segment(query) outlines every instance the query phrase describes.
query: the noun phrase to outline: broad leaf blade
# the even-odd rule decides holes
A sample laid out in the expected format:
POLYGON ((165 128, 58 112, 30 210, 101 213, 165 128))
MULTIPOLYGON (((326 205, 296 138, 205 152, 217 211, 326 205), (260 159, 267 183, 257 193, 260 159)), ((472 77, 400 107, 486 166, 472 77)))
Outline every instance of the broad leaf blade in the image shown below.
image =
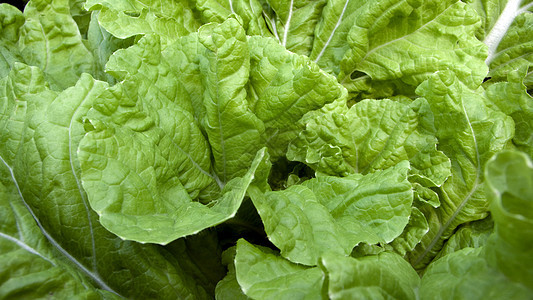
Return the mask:
POLYGON ((20 53, 17 43, 19 39, 19 31, 25 21, 22 13, 16 8, 6 3, 2 3, 0 6, 0 79, 8 75, 9 71, 13 66, 15 62, 23 62, 23 59, 20 53))
POLYGON ((348 255, 359 242, 372 243, 389 243, 401 234, 409 219, 413 197, 411 186, 407 180, 408 162, 403 162, 392 168, 364 176, 357 175, 341 178, 330 176, 320 177, 306 181, 302 184, 292 186, 285 190, 262 193, 259 189, 252 187, 248 191, 263 221, 268 238, 281 250, 281 255, 293 262, 309 265, 316 265, 320 256, 330 252, 339 255, 348 255))
POLYGON ((320 265, 326 275, 328 286, 328 295, 330 299, 345 299, 354 297, 357 299, 415 299, 420 280, 418 275, 410 265, 398 254, 383 252, 378 255, 355 258, 329 255, 322 258, 320 265))
POLYGON ((524 66, 519 69, 508 73, 506 82, 497 82, 486 87, 486 95, 490 102, 500 110, 506 114, 512 117, 515 123, 515 135, 513 138, 513 142, 518 149, 525 152, 531 157, 533 157, 533 98, 528 94, 523 82, 525 76, 528 69, 524 66))
POLYGON ((264 131, 264 124, 250 109, 246 98, 247 94, 245 87, 249 79, 250 65, 248 43, 244 30, 237 20, 229 19, 219 26, 208 24, 201 28, 198 35, 199 40, 207 49, 200 59, 200 69, 203 76, 205 89, 203 102, 206 114, 200 121, 207 134, 214 160, 214 169, 220 180, 224 183, 235 177, 245 173, 258 150, 262 147, 261 136, 264 131))
POLYGON ((498 154, 488 162, 485 171, 487 179, 487 193, 491 203, 491 211, 495 224, 495 232, 486 246, 486 255, 490 264, 495 267, 512 280, 533 289, 533 279, 532 262, 527 258, 532 256, 533 234, 533 163, 530 157, 521 152, 504 151, 498 154))
POLYGON ((196 7, 201 13, 203 22, 205 23, 214 22, 221 23, 225 21, 230 15, 235 14, 239 16, 242 20, 244 29, 248 35, 258 35, 266 37, 272 36, 267 26, 263 17, 263 8, 261 2, 258 0, 253 0, 249 1, 245 0, 227 0, 223 1, 213 0, 202 0, 200 1, 196 1, 196 7))
POLYGON ((490 157, 507 146, 514 133, 512 119, 501 112, 490 108, 482 87, 472 90, 459 81, 451 72, 440 72, 434 75, 417 89, 418 93, 427 99, 435 116, 435 123, 437 127, 437 137, 439 141, 439 149, 445 153, 452 161, 452 175, 439 190, 440 207, 436 209, 426 205, 422 210, 429 222, 430 230, 421 243, 410 256, 411 261, 416 268, 423 267, 432 259, 455 230, 460 224, 484 218, 488 212, 488 204, 484 191, 484 182, 483 167, 490 157))
POLYGON ((533 174, 533 165, 531 159, 523 153, 516 151, 503 151, 494 156, 486 165, 485 174, 487 190, 487 196, 491 202, 491 213, 494 219, 495 229, 484 246, 478 249, 466 248, 445 256, 434 262, 428 267, 422 279, 421 297, 426 298, 446 299, 452 297, 475 299, 497 298, 502 299, 530 299, 533 291, 533 272, 531 271, 532 239, 533 224, 532 220, 533 174))
MULTIPOLYGON (((530 67, 533 62, 533 35, 531 31, 531 26, 533 26, 533 16, 531 13, 533 6, 531 1, 514 0, 504 1, 498 1, 476 0, 468 4, 475 8, 480 16, 483 24, 482 28, 477 33, 477 37, 485 43, 488 47, 489 53, 486 62, 490 69, 488 77, 494 80, 505 80, 508 73, 523 66, 530 67)), ((533 79, 529 73, 526 81, 528 86, 531 86, 533 79)))
POLYGON ((117 38, 124 39, 138 35, 155 34, 160 35, 162 42, 164 48, 181 36, 197 31, 200 25, 187 1, 135 1, 121 0, 117 1, 95 0, 90 0, 85 3, 85 8, 89 10, 99 10, 98 20, 103 28, 117 38))
MULTIPOLYGON (((34 220, 21 220, 20 228, 34 222, 40 225, 41 234, 51 247, 51 251, 76 270, 74 274, 80 274, 102 288, 108 287, 125 297, 167 297, 171 298, 192 297, 204 298, 213 293, 214 283, 191 265, 204 263, 195 258, 183 255, 178 258, 163 248, 124 241, 112 234, 100 225, 97 214, 90 208, 86 195, 81 186, 77 149, 78 142, 85 135, 83 116, 107 85, 86 75, 74 86, 61 93, 50 91, 39 68, 16 64, 10 75, 0 82, 0 126, 6 130, 0 130, 0 154, 3 170, 11 172, 2 181, 5 187, 16 187, 15 195, 7 199, 21 202, 27 211, 20 215, 31 216, 34 220)), ((172 252, 185 251, 190 245, 178 242, 172 252)), ((7 217, 0 219, 0 227, 14 229, 7 217)))
POLYGON ((297 160, 312 166, 317 172, 332 175, 345 176, 349 174, 360 173, 365 174, 389 168, 404 160, 409 160, 411 164, 410 174, 413 180, 421 182, 426 186, 440 186, 449 175, 449 159, 441 152, 436 150, 437 140, 434 135, 433 116, 426 101, 418 100, 410 104, 406 104, 386 99, 381 100, 364 100, 343 111, 334 111, 326 113, 316 113, 312 119, 306 118, 305 123, 306 128, 290 146, 287 156, 290 160, 297 160))
POLYGON ((82 73, 86 72, 93 75, 95 68, 93 55, 86 47, 79 32, 78 27, 69 12, 69 1, 65 0, 55 1, 53 6, 49 0, 38 0, 29 2, 24 11, 25 22, 21 29, 19 44, 21 54, 27 64, 37 66, 43 70, 53 89, 62 90, 75 84, 82 73), (57 28, 62 28, 58 32, 57 28))
POLYGON ((337 75, 340 71, 339 63, 350 46, 346 41, 349 32, 354 23, 357 9, 364 4, 366 0, 328 0, 323 10, 320 18, 315 28, 315 32, 312 50, 309 57, 327 71, 337 75))
POLYGON ((302 127, 298 122, 306 113, 321 108, 325 105, 339 99, 346 102, 347 93, 345 89, 338 83, 334 77, 325 73, 305 56, 292 53, 288 51, 273 40, 259 37, 250 37, 249 41, 250 51, 250 82, 248 88, 248 100, 253 111, 265 125, 265 133, 263 137, 274 160, 285 155, 289 142, 296 138, 302 127))
POLYGON ((369 97, 379 98, 397 94, 414 95, 414 89, 432 73, 439 70, 452 69, 468 86, 475 88, 485 77, 487 70, 484 60, 486 56, 485 45, 475 38, 474 34, 480 24, 479 18, 474 10, 462 2, 457 0, 437 1, 390 1, 368 1, 360 8, 348 37, 350 48, 340 63, 341 71, 338 75, 339 80, 352 94, 373 95, 369 97))
POLYGON ((270 26, 272 30, 282 46, 294 53, 305 55, 309 55, 312 46, 314 30, 326 0, 313 1, 305 0, 293 0, 289 1, 275 0, 267 1, 272 9, 275 13, 275 17, 270 20, 271 22, 270 26))
POLYGON ((277 298, 298 299, 302 298, 309 299, 325 299, 321 292, 324 276, 321 270, 317 267, 311 268, 296 264, 290 262, 277 255, 271 249, 258 248, 242 239, 237 244, 235 263, 237 281, 246 295, 252 298, 259 299, 270 299, 277 298))

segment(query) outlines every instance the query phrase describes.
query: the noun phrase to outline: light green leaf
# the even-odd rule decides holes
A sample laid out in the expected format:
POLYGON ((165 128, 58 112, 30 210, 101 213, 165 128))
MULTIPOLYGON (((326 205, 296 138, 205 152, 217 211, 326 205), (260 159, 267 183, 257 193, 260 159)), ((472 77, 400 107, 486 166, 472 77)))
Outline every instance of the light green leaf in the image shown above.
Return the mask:
POLYGON ((83 271, 84 267, 70 265, 64 254, 56 250, 61 249, 47 238, 42 232, 46 233, 35 220, 31 212, 21 200, 17 183, 13 178, 12 170, 0 156, 0 266, 0 298, 4 299, 25 298, 29 299, 46 298, 52 295, 59 298, 75 297, 97 299, 121 299, 119 297, 103 287, 93 283, 83 271))
POLYGON ((471 222, 460 226, 457 231, 453 234, 435 259, 439 259, 439 258, 455 252, 468 247, 473 248, 479 248, 485 245, 491 233, 493 232, 494 224, 493 220, 489 217, 482 220, 471 222))
POLYGON ((487 182, 487 194, 491 203, 491 213, 495 223, 495 233, 490 237, 486 247, 487 259, 491 265, 501 271, 508 278, 524 285, 533 291, 533 264, 529 258, 533 255, 533 163, 530 157, 521 152, 513 151, 505 151, 494 156, 487 164, 485 171, 487 182))
POLYGON ((353 94, 361 94, 361 98, 370 97, 380 98, 396 94, 403 94, 413 96, 415 88, 435 71, 449 69, 454 71, 458 77, 470 87, 475 88, 484 78, 488 70, 484 62, 486 55, 486 46, 475 38, 474 34, 480 24, 479 18, 474 10, 462 2, 456 0, 438 1, 386 0, 388 1, 366 1, 354 17, 355 23, 347 38, 350 48, 340 63, 341 71, 338 76, 340 82, 353 94))
POLYGON ((430 265, 427 269, 422 279, 420 290, 420 298, 423 299, 491 299, 531 299, 531 295, 532 291, 519 284, 512 281, 504 275, 488 265, 486 260, 480 255, 482 249, 465 248, 459 251, 443 257, 430 265))
POLYGON ((87 34, 89 26, 91 19, 91 12, 88 12, 84 7, 86 0, 69 0, 70 13, 75 22, 76 22, 83 39, 87 39, 87 34))
POLYGON ((324 276, 321 270, 317 267, 311 268, 292 263, 275 254, 272 250, 265 248, 258 248, 241 239, 237 243, 235 262, 236 276, 239 284, 246 295, 254 299, 325 299, 326 297, 321 294, 324 276))
POLYGON ((104 0, 88 0, 85 4, 85 8, 89 10, 99 10, 98 21, 103 28, 117 38, 124 39, 137 35, 156 34, 160 35, 163 48, 165 48, 179 37, 184 36, 190 33, 197 31, 200 25, 195 16, 187 1, 183 0, 177 1, 156 1, 152 0, 142 1, 116 0, 112 1, 104 0))
POLYGON ((106 81, 113 85, 116 81, 113 77, 105 73, 105 66, 111 56, 116 50, 129 47, 133 44, 133 39, 128 39, 124 40, 116 38, 106 31, 98 22, 97 15, 98 17, 98 12, 93 12, 88 26, 87 40, 89 49, 92 51, 95 59, 95 77, 100 80, 106 81))
POLYGON ((247 39, 243 27, 234 19, 229 19, 219 26, 212 24, 205 25, 200 30, 198 36, 199 40, 207 49, 204 55, 200 57, 200 71, 203 76, 205 116, 201 119, 201 123, 207 135, 214 160, 214 170, 221 181, 225 183, 231 179, 244 174, 247 170, 257 151, 262 147, 261 136, 264 131, 264 123, 250 110, 247 98, 247 91, 245 87, 248 82, 250 69, 250 63, 247 39))
POLYGON ((223 1, 213 0, 201 0, 196 2, 196 8, 202 13, 202 19, 204 23, 214 22, 221 23, 225 21, 231 14, 236 14, 242 19, 244 28, 248 36, 249 35, 259 35, 265 37, 272 36, 267 26, 263 17, 263 8, 260 1, 256 0, 227 0, 223 1))
POLYGON ((74 85, 84 72, 93 74, 95 70, 93 55, 84 44, 76 23, 72 18, 69 11, 69 0, 56 0, 52 6, 50 0, 35 0, 28 3, 25 8, 24 13, 26 20, 20 31, 19 45, 22 57, 27 64, 37 66, 43 70, 52 89, 61 90, 74 85))
POLYGON ((278 0, 266 0, 275 13, 268 21, 270 22, 269 26, 281 45, 292 52, 303 55, 310 55, 312 46, 314 31, 326 0, 311 1, 309 0, 292 0, 288 1, 278 0))
POLYGON ((291 53, 271 39, 256 37, 249 37, 250 59, 250 82, 248 88, 248 100, 253 111, 265 124, 265 132, 264 139, 274 160, 284 156, 289 142, 296 138, 302 127, 298 122, 304 115, 310 111, 322 108, 323 106, 340 98, 345 102, 347 97, 346 90, 338 83, 334 77, 325 73, 314 63, 304 56, 291 53))
MULTIPOLYGON (((523 66, 527 68, 531 66, 533 62, 533 35, 531 28, 533 25, 533 15, 531 14, 533 7, 533 3, 529 1, 518 0, 498 1, 477 0, 475 1, 470 1, 470 5, 474 7, 480 16, 483 24, 482 30, 478 31, 477 37, 485 43, 488 47, 489 51, 486 63, 490 69, 488 76, 494 80, 505 80, 508 73, 523 66)), ((533 82, 533 77, 529 73, 526 79, 526 85, 530 86, 533 82)))
POLYGON ((339 255, 348 255, 354 246, 353 239, 345 238, 349 234, 338 224, 327 209, 310 189, 302 185, 294 185, 285 190, 277 192, 270 192, 263 195, 260 191, 255 190, 251 187, 248 191, 263 221, 268 238, 281 250, 281 255, 293 262, 312 266, 318 264, 318 258, 326 252, 332 252, 339 255))
MULTIPOLYGON (((127 106, 137 102, 138 110, 148 114, 157 127, 161 128, 181 157, 179 171, 181 182, 193 199, 199 197, 202 202, 208 202, 216 198, 219 190, 216 179, 211 169, 211 155, 209 145, 192 114, 193 109, 192 104, 184 87, 180 83, 180 75, 172 72, 170 65, 174 62, 171 58, 167 61, 160 52, 160 45, 158 37, 153 35, 147 35, 134 46, 124 50, 117 51, 110 59, 106 67, 108 72, 122 82, 122 87, 116 91, 120 93, 118 101, 127 106)), ((118 100, 109 100, 108 104, 102 101, 102 107, 109 106, 118 100)), ((127 122, 125 113, 120 122, 127 122)))
POLYGON ((24 23, 24 15, 16 8, 6 3, 2 3, 0 6, 0 78, 6 77, 15 62, 23 62, 17 43, 19 38, 19 32, 20 28, 24 23))
MULTIPOLYGON (((112 234, 100 225, 97 214, 91 209, 81 185, 77 148, 78 143, 85 133, 82 122, 84 114, 92 107, 95 98, 102 94, 107 85, 84 74, 76 85, 60 93, 48 89, 42 73, 37 67, 30 67, 17 63, 9 76, 0 81, 0 154, 2 173, 2 184, 8 188, 9 194, 6 199, 12 207, 1 211, 7 213, 22 204, 27 212, 17 212, 21 217, 18 221, 19 228, 13 225, 11 217, 0 217, 0 228, 10 230, 1 232, 20 239, 13 231, 35 224, 39 227, 41 237, 28 231, 27 241, 42 241, 37 245, 30 245, 38 251, 49 247, 54 258, 64 262, 77 271, 72 273, 99 288, 113 290, 124 297, 209 298, 215 284, 194 267, 202 264, 204 260, 182 255, 174 257, 165 248, 124 241, 112 234)), ((56 274, 59 281, 70 276, 63 271, 59 275, 53 271, 49 283, 55 284, 56 274)), ((180 241, 173 249, 172 253, 184 252, 190 246, 180 241)), ((53 267, 49 263, 41 274, 44 281, 47 277, 46 269, 53 267)), ((18 268, 2 268, 2 272, 13 272, 18 268)), ((42 262, 35 262, 35 266, 41 269, 42 262)), ((19 292, 26 292, 22 285, 19 292)), ((35 286, 30 286, 29 290, 35 290, 35 286)))
POLYGON ((411 207, 411 214, 409 217, 409 221, 401 235, 393 240, 390 244, 393 250, 403 256, 408 252, 413 250, 416 246, 421 241, 423 237, 429 230, 429 226, 427 221, 423 213, 416 207, 411 207))
POLYGON ((434 135, 433 116, 426 101, 418 100, 408 105, 386 99, 383 100, 364 100, 341 112, 335 111, 325 114, 315 114, 313 120, 305 119, 306 128, 290 146, 287 155, 288 159, 301 161, 313 167, 317 172, 332 175, 345 176, 349 174, 359 173, 366 174, 391 167, 404 160, 409 160, 411 164, 410 175, 413 181, 422 183, 426 186, 440 186, 449 175, 450 161, 442 152, 436 150, 437 140, 434 135))
POLYGON ((531 157, 533 157, 533 98, 527 92, 526 88, 523 83, 524 78, 528 69, 524 66, 519 69, 508 73, 506 82, 499 82, 489 85, 486 89, 486 97, 490 100, 491 104, 506 114, 512 117, 515 123, 515 135, 512 140, 519 150, 526 152, 531 157))
POLYGON ((487 191, 487 196, 491 203, 491 213, 495 225, 495 229, 484 246, 478 249, 466 248, 445 256, 434 262, 428 267, 422 279, 422 284, 420 292, 421 298, 436 299, 447 299, 451 297, 469 299, 531 299, 533 292, 533 276, 531 260, 533 241, 533 209, 533 164, 531 160, 526 154, 516 151, 503 151, 494 156, 486 165, 485 172, 487 191))
POLYGON ((356 243, 363 242, 371 244, 381 242, 389 243, 401 234, 408 222, 413 198, 413 193, 411 185, 407 179, 410 164, 404 160, 393 167, 362 176, 358 174, 342 178, 330 176, 325 176, 304 182, 305 186, 309 187, 315 194, 319 195, 322 204, 326 206, 339 225, 356 236, 356 243))
POLYGON ((368 256, 357 258, 327 255, 321 259, 320 265, 326 275, 328 286, 328 293, 329 299, 415 299, 417 295, 417 291, 420 281, 419 276, 411 266, 398 254, 384 252, 374 256, 368 256))
POLYGON ((419 86, 417 92, 428 101, 435 117, 439 147, 452 161, 452 175, 438 191, 441 205, 437 209, 427 206, 421 209, 429 223, 430 230, 421 243, 410 256, 410 260, 415 267, 419 268, 425 266, 438 252, 457 227, 464 223, 485 218, 488 212, 488 204, 484 191, 484 184, 483 167, 490 157, 507 146, 514 133, 514 126, 512 119, 501 112, 490 108, 484 92, 483 88, 471 89, 466 86, 451 72, 442 71, 435 74, 428 80, 419 86))
POLYGON ((347 41, 347 36, 352 26, 354 25, 356 12, 367 0, 328 0, 323 10, 320 18, 315 28, 315 32, 312 50, 309 57, 317 63, 323 69, 337 75, 340 71, 339 63, 349 48, 347 41))
POLYGON ((325 176, 309 180, 300 185, 294 185, 285 190, 263 193, 253 186, 249 188, 249 193, 265 226, 265 230, 270 241, 281 250, 281 255, 293 262, 308 265, 316 265, 320 256, 330 252, 340 255, 348 255, 359 242, 372 243, 383 242, 388 243, 401 234, 409 219, 413 197, 411 186, 407 180, 408 162, 403 162, 392 168, 364 176, 354 175, 344 178, 325 176))
POLYGON ((206 48, 199 42, 197 34, 194 33, 187 36, 179 38, 175 43, 165 49, 161 54, 164 59, 168 62, 168 66, 175 75, 177 82, 186 90, 182 91, 182 95, 187 95, 190 99, 194 112, 194 116, 196 120, 201 120, 205 116, 204 95, 204 89, 202 81, 202 75, 200 71, 199 61, 199 57, 205 54, 206 48))
POLYGON ((79 144, 78 153, 82 171, 81 179, 92 208, 100 215, 100 221, 104 227, 123 238, 138 241, 166 244, 180 237, 192 234, 208 227, 216 225, 232 217, 240 205, 247 187, 251 181, 256 167, 265 155, 264 150, 258 152, 258 156, 248 171, 243 176, 227 183, 220 199, 210 203, 210 207, 193 201, 203 189, 210 187, 212 178, 195 159, 191 150, 196 146, 205 143, 203 135, 195 128, 191 118, 176 105, 169 103, 143 102, 142 98, 135 102, 121 91, 121 86, 117 85, 97 98, 93 107, 84 118, 86 134, 79 144))
POLYGON ((222 257, 223 264, 227 266, 228 271, 226 276, 217 284, 215 291, 215 298, 218 300, 231 299, 240 300, 244 300, 249 299, 243 292, 240 287, 236 277, 235 263, 236 247, 231 247, 223 252, 222 257))

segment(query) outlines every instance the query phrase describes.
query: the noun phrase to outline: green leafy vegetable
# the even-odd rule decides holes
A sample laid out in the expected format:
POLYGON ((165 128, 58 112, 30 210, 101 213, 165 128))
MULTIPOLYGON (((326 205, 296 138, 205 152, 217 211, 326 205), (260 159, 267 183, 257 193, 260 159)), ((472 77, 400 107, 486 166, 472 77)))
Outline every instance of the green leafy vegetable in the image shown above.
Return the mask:
POLYGON ((532 298, 533 194, 532 1, 515 0, 318 0, 223 0, 28 0, 16 7, 0 3, 0 298, 181 299, 488 299, 528 299, 532 298))

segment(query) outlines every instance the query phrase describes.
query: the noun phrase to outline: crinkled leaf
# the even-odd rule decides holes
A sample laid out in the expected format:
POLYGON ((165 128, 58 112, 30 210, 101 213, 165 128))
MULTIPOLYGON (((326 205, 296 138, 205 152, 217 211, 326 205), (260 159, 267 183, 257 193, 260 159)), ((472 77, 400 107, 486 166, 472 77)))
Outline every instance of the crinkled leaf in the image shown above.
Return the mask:
POLYGON ((100 80, 106 81, 112 84, 116 82, 114 78, 108 74, 105 73, 105 67, 110 57, 116 50, 129 47, 133 43, 133 39, 125 39, 125 40, 116 38, 106 31, 98 22, 97 15, 98 17, 98 12, 94 12, 91 17, 88 27, 87 39, 89 48, 93 53, 95 60, 95 77, 100 80))
POLYGON ((170 46, 172 47, 167 47, 161 54, 164 59, 169 62, 168 67, 176 76, 175 80, 185 89, 181 91, 182 95, 187 95, 190 99, 194 112, 195 119, 199 120, 205 116, 204 95, 204 89, 202 81, 202 75, 200 71, 200 56, 204 55, 206 48, 199 42, 197 34, 196 33, 180 38, 170 46))
POLYGON ((497 299, 530 299, 533 294, 533 274, 531 265, 533 226, 532 218, 533 180, 533 164, 530 158, 523 153, 515 151, 505 151, 498 154, 487 163, 485 171, 487 194, 491 203, 491 212, 495 225, 495 229, 484 246, 478 249, 466 248, 443 257, 430 265, 423 276, 420 294, 422 298, 447 299, 451 297, 457 298, 480 299, 492 298, 497 299))
POLYGON ((421 243, 410 256, 410 260, 415 267, 423 267, 435 256, 449 237, 460 224, 484 218, 488 212, 488 204, 484 191, 484 184, 483 167, 490 157, 507 146, 514 133, 514 126, 512 119, 501 112, 490 108, 482 87, 472 90, 465 85, 451 72, 442 71, 436 74, 419 86, 417 93, 426 98, 433 112, 437 129, 436 135, 439 140, 439 150, 443 151, 451 160, 452 165, 451 176, 439 189, 440 207, 436 209, 426 205, 422 210, 430 226, 430 230, 421 243))
POLYGON ((246 295, 255 299, 274 299, 278 298, 285 299, 325 299, 326 297, 321 293, 324 277, 322 271, 317 267, 311 268, 292 263, 276 254, 272 250, 264 248, 258 248, 244 240, 240 239, 237 243, 235 262, 236 276, 239 284, 246 295))
POLYGON ((235 263, 236 247, 231 247, 222 253, 222 260, 223 264, 227 266, 228 271, 225 277, 217 284, 215 292, 215 298, 221 300, 225 299, 229 299, 242 300, 249 299, 243 292, 237 280, 236 276, 235 263))
MULTIPOLYGON (((533 25, 533 16, 531 13, 533 6, 531 1, 516 0, 498 1, 476 0, 468 3, 474 7, 480 16, 483 24, 482 28, 477 33, 477 37, 481 40, 488 46, 489 52, 486 61, 490 69, 488 76, 494 80, 505 80, 508 73, 523 66, 527 68, 531 66, 533 62, 533 35, 531 28, 533 25)), ((529 73, 526 80, 529 87, 533 82, 533 78, 529 73)))
POLYGON ((305 56, 294 54, 288 51, 273 40, 259 37, 250 37, 249 41, 250 53, 250 83, 248 89, 250 105, 257 117, 265 123, 265 134, 264 138, 274 159, 284 156, 289 142, 295 138, 302 127, 298 122, 307 112, 318 109, 339 98, 346 99, 346 90, 336 82, 335 78, 325 73, 305 56))
POLYGON ((21 55, 17 44, 19 37, 19 31, 24 22, 24 15, 15 7, 5 3, 1 3, 0 6, 0 78, 6 77, 15 62, 23 62, 23 59, 21 55))
POLYGON ((363 100, 341 113, 337 111, 326 114, 316 114, 312 120, 305 119, 306 128, 291 145, 287 154, 288 159, 301 161, 313 167, 319 173, 344 176, 355 173, 365 174, 391 167, 404 160, 409 160, 411 164, 410 176, 427 186, 440 186, 449 175, 450 161, 444 154, 436 149, 437 140, 434 135, 433 118, 426 101, 418 100, 409 105, 405 105, 388 99, 382 100, 363 100))
POLYGON ((201 26, 189 5, 188 1, 183 0, 177 1, 171 1, 167 0, 161 1, 150 0, 144 1, 114 0, 90 0, 85 3, 86 10, 99 10, 98 20, 102 27, 114 36, 123 39, 138 35, 153 34, 157 34, 161 36, 163 49, 175 40, 180 37, 196 31, 201 26))
POLYGON ((357 258, 327 255, 321 259, 320 265, 326 275, 328 286, 328 295, 330 299, 415 299, 417 295, 417 290, 420 283, 420 279, 418 275, 408 262, 398 255, 393 253, 384 252, 377 255, 357 258))
POLYGON ((354 24, 357 10, 364 4, 365 0, 328 0, 323 10, 320 18, 315 28, 315 32, 312 50, 309 57, 317 63, 322 68, 335 74, 340 73, 340 68, 339 64, 343 57, 350 47, 347 42, 347 36, 351 28, 354 24))
POLYGON ((50 0, 34 0, 27 4, 24 11, 25 22, 20 31, 19 45, 22 56, 26 64, 37 66, 43 70, 53 89, 61 90, 74 85, 84 72, 93 74, 95 69, 93 56, 83 42, 77 25, 70 14, 69 0, 58 0, 52 5, 50 0))
POLYGON ((213 0, 201 0, 196 2, 196 7, 201 13, 202 19, 205 23, 214 22, 222 23, 224 21, 232 14, 238 15, 242 20, 244 29, 248 35, 260 35, 266 37, 272 36, 267 26, 263 17, 263 8, 259 0, 227 0, 223 1, 213 0))
POLYGON ((531 291, 523 286, 512 281, 501 273, 489 266, 484 258, 480 255, 482 249, 465 248, 459 251, 443 257, 430 265, 422 278, 420 290, 420 297, 424 299, 484 299, 490 298, 495 299, 531 299, 531 291))
POLYGON ((111 57, 107 66, 108 72, 122 81, 122 88, 117 89, 117 100, 100 100, 102 108, 119 105, 129 106, 136 102, 138 107, 128 113, 122 112, 122 120, 117 122, 128 122, 128 114, 136 115, 137 111, 148 114, 148 119, 163 130, 164 134, 170 138, 170 142, 180 156, 180 167, 178 171, 181 182, 193 199, 199 197, 202 202, 214 200, 219 190, 215 177, 211 169, 210 147, 192 114, 193 107, 187 92, 180 82, 179 75, 171 71, 170 65, 174 63, 173 58, 167 60, 161 55, 159 42, 157 36, 147 35, 134 46, 124 50, 119 50, 111 57))
POLYGON ((199 41, 207 48, 203 56, 200 56, 200 71, 203 76, 205 116, 201 119, 201 123, 208 137, 214 161, 214 169, 218 177, 224 183, 235 177, 243 175, 247 170, 257 151, 262 147, 261 136, 264 131, 264 124, 251 110, 248 103, 246 85, 248 83, 250 68, 249 50, 246 36, 243 27, 234 19, 229 19, 219 26, 212 24, 205 25, 199 30, 198 37, 199 41))
POLYGON ((479 18, 474 10, 463 2, 454 0, 411 1, 407 0, 401 1, 389 0, 387 1, 368 1, 363 4, 354 18, 355 22, 347 38, 350 48, 340 63, 341 71, 338 76, 340 82, 346 86, 351 93, 369 94, 379 98, 401 93, 411 96, 418 85, 436 71, 449 69, 454 71, 469 87, 474 88, 482 81, 488 71, 484 62, 486 55, 485 45, 475 38, 474 34, 480 24, 479 18))
POLYGON ((527 92, 526 88, 523 83, 527 68, 524 65, 522 68, 508 73, 506 82, 500 82, 489 85, 486 89, 486 94, 491 103, 504 113, 512 117, 515 123, 515 134, 513 138, 513 142, 518 149, 525 152, 531 157, 533 157, 533 98, 527 92))
MULTIPOLYGON (((76 85, 60 93, 49 90, 42 73, 38 68, 16 63, 10 76, 0 81, 0 156, 3 170, 2 183, 9 191, 8 199, 13 206, 1 212, 10 213, 16 206, 18 213, 18 228, 13 226, 11 217, 0 218, 0 228, 10 230, 1 232, 18 239, 14 231, 37 225, 41 233, 31 230, 23 232, 28 241, 42 241, 37 245, 30 246, 39 251, 49 247, 54 259, 60 259, 76 270, 73 274, 80 274, 97 287, 112 290, 125 297, 165 297, 172 298, 193 297, 204 298, 211 294, 215 284, 196 267, 204 263, 202 259, 196 260, 195 256, 182 254, 175 256, 164 248, 124 241, 112 234, 100 225, 97 215, 90 208, 85 191, 81 188, 77 148, 78 143, 85 133, 82 122, 83 116, 91 107, 95 98, 105 90, 106 84, 94 80, 85 74, 76 85), (18 211, 21 206, 17 203, 23 204, 26 212, 18 211)), ((58 280, 66 279, 71 275, 55 273, 54 269, 48 282, 52 285, 58 280)), ((173 253, 187 252, 188 245, 179 240, 173 248, 173 253)), ((43 265, 41 261, 35 263, 36 269, 45 266, 47 270, 52 265, 43 265)), ((48 273, 44 270, 41 279, 45 279, 48 273)), ((18 268, 1 269, 10 272, 18 268)), ((21 286, 20 292, 25 292, 25 287, 21 286)))
POLYGON ((294 53, 305 55, 309 55, 311 51, 313 40, 314 30, 326 1, 326 0, 311 1, 309 0, 292 0, 288 1, 280 0, 268 0, 267 2, 276 14, 268 19, 269 25, 272 31, 282 46, 294 53))
POLYGON ((301 185, 294 185, 285 190, 277 192, 270 192, 264 195, 260 192, 249 189, 249 193, 265 225, 265 230, 269 238, 281 251, 281 255, 293 262, 308 265, 316 265, 320 256, 327 252, 332 252, 339 255, 348 255, 354 246, 352 239, 346 238, 349 234, 338 224, 327 209, 310 189, 301 185))
POLYGON ((64 254, 58 251, 58 246, 46 238, 31 212, 20 196, 16 181, 13 177, 12 169, 0 158, 0 242, 0 279, 0 298, 6 299, 15 298, 45 298, 51 295, 60 298, 74 297, 97 299, 121 299, 116 295, 105 289, 97 284, 93 284, 80 267, 70 265, 64 254))
POLYGON ((401 235, 393 240, 390 244, 394 250, 398 253, 403 256, 408 252, 413 250, 416 246, 421 241, 423 237, 429 230, 429 226, 427 221, 423 213, 416 207, 411 207, 411 214, 409 217, 409 221, 401 235))
POLYGON ((160 106, 153 102, 143 103, 142 98, 136 103, 124 95, 119 88, 115 88, 107 93, 99 96, 96 103, 84 119, 87 133, 80 142, 78 150, 82 173, 81 179, 92 208, 100 215, 100 221, 107 229, 125 239, 165 244, 178 238, 195 233, 208 227, 216 225, 233 216, 240 205, 247 187, 259 162, 266 155, 263 150, 258 152, 256 159, 243 176, 227 183, 222 192, 221 198, 206 206, 198 202, 193 201, 201 190, 210 186, 212 182, 203 180, 213 179, 198 164, 191 155, 191 147, 202 144, 204 138, 189 117, 176 105, 169 103, 160 106))
POLYGON ((411 186, 407 180, 408 162, 403 162, 394 167, 363 176, 354 175, 343 178, 326 176, 309 180, 300 185, 294 185, 284 190, 263 193, 254 187, 250 187, 249 192, 263 222, 268 237, 281 251, 281 255, 294 262, 309 265, 316 265, 319 257, 329 252, 347 256, 359 242, 373 243, 384 242, 388 243, 401 234, 409 219, 413 197, 411 186))
POLYGON ((443 249, 439 253, 436 259, 447 255, 468 247, 473 248, 479 248, 485 245, 491 233, 493 232, 494 224, 493 220, 489 217, 485 218, 485 219, 468 223, 461 226, 458 229, 450 238, 446 243, 443 249))

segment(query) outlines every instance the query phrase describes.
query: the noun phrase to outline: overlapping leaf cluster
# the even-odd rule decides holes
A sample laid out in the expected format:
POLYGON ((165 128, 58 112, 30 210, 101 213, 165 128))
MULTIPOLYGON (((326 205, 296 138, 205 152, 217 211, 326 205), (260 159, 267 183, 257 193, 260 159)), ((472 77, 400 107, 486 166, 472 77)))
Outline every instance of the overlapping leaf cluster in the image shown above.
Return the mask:
POLYGON ((533 34, 532 1, 424 1, 410 0, 228 1, 30 0, 22 11, 5 3, 0 8, 0 298, 43 297, 117 298, 318 299, 530 298, 533 294, 531 257, 533 246, 533 100, 527 90, 532 88, 533 34))

